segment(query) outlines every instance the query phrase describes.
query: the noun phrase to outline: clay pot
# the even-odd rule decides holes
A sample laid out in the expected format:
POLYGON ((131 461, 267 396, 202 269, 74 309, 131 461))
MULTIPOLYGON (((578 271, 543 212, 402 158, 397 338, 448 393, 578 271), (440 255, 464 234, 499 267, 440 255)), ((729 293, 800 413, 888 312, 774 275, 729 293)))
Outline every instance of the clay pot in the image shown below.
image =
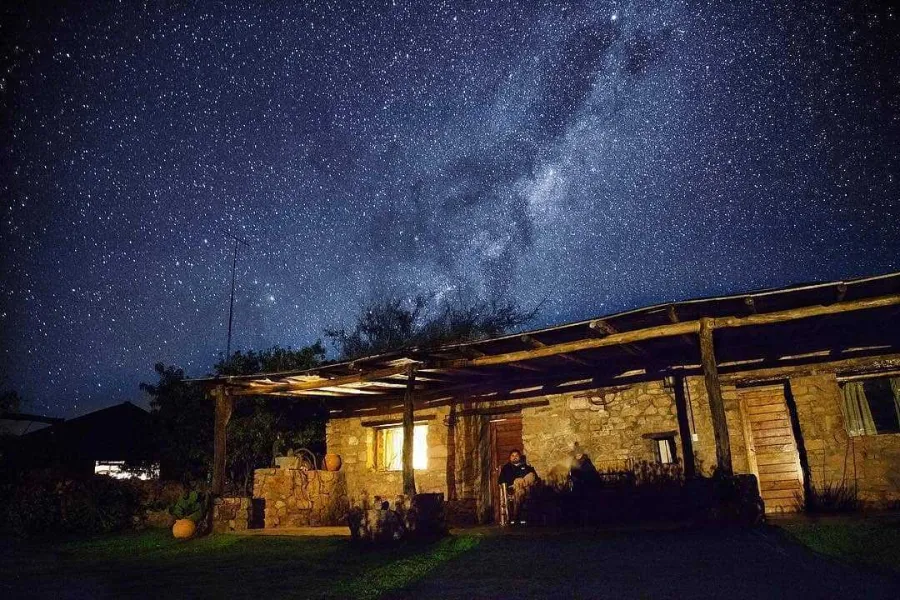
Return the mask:
POLYGON ((187 539, 193 537, 196 532, 196 525, 192 519, 180 519, 176 520, 172 528, 173 536, 179 539, 187 539))
POLYGON ((340 455, 335 453, 327 453, 324 458, 324 465, 326 470, 332 472, 339 471, 342 464, 342 460, 340 455))

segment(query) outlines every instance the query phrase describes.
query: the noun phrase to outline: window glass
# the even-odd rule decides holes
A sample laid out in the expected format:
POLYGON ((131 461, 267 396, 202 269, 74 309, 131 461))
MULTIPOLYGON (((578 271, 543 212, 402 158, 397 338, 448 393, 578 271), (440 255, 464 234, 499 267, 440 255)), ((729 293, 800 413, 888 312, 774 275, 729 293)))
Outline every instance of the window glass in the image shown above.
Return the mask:
POLYGON ((898 419, 897 405, 891 379, 887 378, 871 379, 864 382, 865 395, 868 400, 870 410, 877 433, 895 433, 900 432, 900 423, 898 419))
MULTIPOLYGON (((402 470, 403 432, 403 427, 392 427, 377 430, 378 436, 377 443, 379 455, 379 467, 385 470, 398 471, 402 470)), ((413 465, 414 469, 422 470, 427 469, 427 437, 428 425, 423 424, 414 426, 413 453, 413 465)))
POLYGON ((663 464, 669 464, 674 462, 674 440, 671 438, 662 438, 657 440, 657 453, 658 461, 663 464))

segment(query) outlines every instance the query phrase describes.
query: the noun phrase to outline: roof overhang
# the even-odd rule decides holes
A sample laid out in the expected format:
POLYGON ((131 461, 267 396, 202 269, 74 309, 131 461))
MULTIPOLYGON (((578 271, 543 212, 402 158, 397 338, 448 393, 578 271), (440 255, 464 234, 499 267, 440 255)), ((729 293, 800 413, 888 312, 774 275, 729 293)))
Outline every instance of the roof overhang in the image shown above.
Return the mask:
POLYGON ((223 386, 232 396, 264 396, 311 399, 322 402, 337 415, 398 408, 408 387, 414 390, 419 406, 437 405, 455 399, 492 402, 622 384, 676 373, 691 374, 700 371, 697 335, 702 320, 716 331, 716 358, 725 379, 744 373, 836 361, 851 370, 856 363, 847 363, 866 357, 882 357, 878 369, 900 368, 900 314, 900 272, 881 276, 663 304, 549 328, 430 349, 411 348, 387 354, 330 364, 308 370, 192 380, 210 386, 223 386))

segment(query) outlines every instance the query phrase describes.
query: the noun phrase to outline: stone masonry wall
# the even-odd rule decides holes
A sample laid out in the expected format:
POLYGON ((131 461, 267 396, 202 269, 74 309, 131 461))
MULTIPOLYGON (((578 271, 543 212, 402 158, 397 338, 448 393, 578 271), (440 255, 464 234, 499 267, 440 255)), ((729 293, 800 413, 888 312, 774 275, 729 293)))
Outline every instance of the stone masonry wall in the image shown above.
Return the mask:
POLYGON ((215 499, 213 507, 213 532, 218 533, 232 531, 243 531, 249 529, 252 513, 252 505, 250 497, 223 497, 215 499))
POLYGON ((266 528, 342 525, 346 523, 346 517, 349 507, 344 473, 277 467, 256 470, 254 474, 254 498, 264 499, 264 524, 266 528))
MULTIPOLYGON (((627 387, 547 396, 548 406, 523 408, 523 450, 542 478, 551 479, 564 473, 574 442, 581 446, 599 469, 620 469, 637 460, 655 461, 654 441, 641 436, 673 430, 678 456, 684 455, 678 427, 673 390, 666 389, 660 380, 627 387)), ((809 466, 811 484, 818 487, 843 480, 857 482, 861 499, 875 504, 900 500, 900 434, 848 438, 840 408, 841 394, 835 374, 791 378, 790 383, 809 466)), ((358 501, 364 495, 393 499, 402 492, 402 473, 375 469, 374 448, 375 428, 363 425, 369 418, 332 419, 326 427, 328 450, 342 455, 348 501, 358 501)), ((490 450, 486 441, 488 417, 460 418, 456 428, 455 476, 457 500, 476 504, 480 519, 490 514, 490 450)), ((695 462, 699 473, 710 476, 716 465, 715 441, 709 404, 702 376, 686 378, 686 394, 691 410, 695 462)), ((416 471, 417 490, 446 493, 448 428, 445 421, 450 409, 443 406, 416 414, 435 416, 428 423, 429 468, 416 471)), ((722 385, 734 472, 751 473, 737 389, 734 385, 722 385)), ((377 419, 401 421, 401 414, 377 419)))
POLYGON ((673 392, 664 388, 661 382, 649 382, 624 389, 548 396, 549 406, 527 408, 523 410, 523 433, 524 449, 529 461, 543 479, 552 480, 566 475, 573 445, 577 442, 599 470, 618 470, 627 467, 630 461, 644 460, 655 461, 655 440, 645 439, 641 435, 671 431, 675 432, 676 452, 681 455, 683 448, 679 434, 673 392))
MULTIPOLYGON (((327 451, 341 455, 343 464, 341 470, 346 476, 348 498, 352 504, 359 503, 365 495, 371 498, 377 495, 392 500, 402 493, 402 473, 398 471, 389 471, 376 468, 375 453, 375 442, 376 428, 363 424, 377 419, 354 417, 329 420, 326 426, 327 451)), ((449 429, 445 424, 445 418, 449 412, 448 407, 417 411, 416 418, 434 416, 422 422, 428 425, 428 469, 415 471, 416 488, 419 493, 446 493, 447 434, 449 429)), ((379 416, 378 422, 402 421, 402 414, 379 416)))
POLYGON ((800 428, 806 453, 811 486, 821 490, 827 485, 837 485, 841 483, 856 484, 860 500, 877 505, 900 501, 900 434, 890 434, 850 437, 847 433, 841 407, 842 395, 835 373, 791 378, 790 389, 796 406, 800 428))
MULTIPOLYGON (((698 473, 707 476, 712 475, 717 463, 715 438, 710 407, 703 376, 686 378, 686 391, 693 415, 693 428, 696 438, 693 442, 695 461, 698 473)), ((732 458, 732 467, 735 473, 744 474, 751 473, 747 451, 747 447, 743 432, 744 428, 737 388, 733 385, 721 385, 732 458)))

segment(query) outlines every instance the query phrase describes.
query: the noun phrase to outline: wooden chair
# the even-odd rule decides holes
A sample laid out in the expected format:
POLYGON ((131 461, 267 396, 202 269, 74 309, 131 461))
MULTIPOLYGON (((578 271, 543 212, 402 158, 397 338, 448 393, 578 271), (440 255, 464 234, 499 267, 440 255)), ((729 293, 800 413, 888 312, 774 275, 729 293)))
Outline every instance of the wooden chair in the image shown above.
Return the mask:
POLYGON ((499 510, 498 523, 501 526, 505 526, 509 525, 509 500, 507 486, 499 482, 498 487, 499 510))

